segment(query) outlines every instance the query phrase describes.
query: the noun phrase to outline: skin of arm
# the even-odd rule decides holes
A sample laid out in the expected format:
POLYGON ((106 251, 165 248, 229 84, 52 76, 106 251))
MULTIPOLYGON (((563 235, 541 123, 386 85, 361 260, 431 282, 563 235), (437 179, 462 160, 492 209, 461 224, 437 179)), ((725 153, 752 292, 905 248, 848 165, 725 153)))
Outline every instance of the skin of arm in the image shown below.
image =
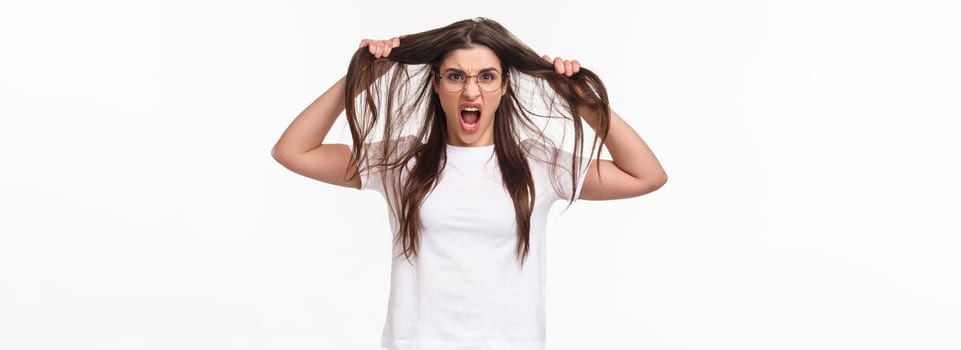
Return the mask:
MULTIPOLYGON (((304 176, 335 185, 360 189, 361 183, 360 178, 356 176, 348 180, 350 176, 357 173, 357 165, 351 165, 352 152, 346 144, 324 144, 323 141, 337 118, 345 110, 346 76, 339 80, 301 112, 286 129, 271 151, 272 157, 279 163, 290 170, 304 176)), ((393 47, 399 47, 400 39, 396 37, 388 40, 375 40, 365 39, 361 41, 360 47, 368 47, 370 54, 377 58, 387 57, 393 47)))
MULTIPOLYGON (((346 86, 345 78, 343 77, 301 112, 288 127, 271 150, 272 157, 279 163, 295 173, 331 184, 348 187, 360 188, 360 180, 357 176, 347 182, 346 176, 352 152, 346 144, 322 144, 325 138, 337 118, 345 109, 344 103, 346 86)), ((356 168, 350 171, 356 172, 356 168)))
MULTIPOLYGON (((580 199, 593 200, 603 200, 629 198, 643 195, 655 191, 664 185, 667 180, 667 175, 654 154, 637 132, 632 128, 615 112, 611 109, 611 120, 606 145, 613 160, 592 160, 580 194, 580 199), (600 171, 598 175, 598 166, 600 171)), ((596 115, 583 108, 579 108, 580 115, 591 127, 595 128, 596 115)))
MULTIPOLYGON (((657 158, 639 134, 632 128, 615 112, 611 110, 609 133, 605 143, 613 160, 591 160, 579 198, 589 200, 601 200, 620 199, 640 196, 657 190, 667 182, 667 175, 657 158)), ((544 59, 555 64, 555 71, 569 77, 579 70, 580 64, 575 60, 564 60, 559 57, 552 60, 545 54, 544 59)), ((577 106, 578 113, 585 122, 596 130, 598 115, 587 106, 577 106)))

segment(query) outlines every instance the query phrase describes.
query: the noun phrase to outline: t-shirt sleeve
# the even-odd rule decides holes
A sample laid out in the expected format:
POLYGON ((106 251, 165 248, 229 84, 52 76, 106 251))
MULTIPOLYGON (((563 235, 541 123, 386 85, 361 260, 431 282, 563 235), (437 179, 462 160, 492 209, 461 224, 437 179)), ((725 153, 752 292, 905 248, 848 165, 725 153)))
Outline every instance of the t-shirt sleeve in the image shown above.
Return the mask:
POLYGON ((361 184, 359 190, 374 190, 383 193, 384 186, 382 177, 381 172, 375 168, 369 168, 363 169, 363 167, 360 171, 360 178, 361 184))
POLYGON ((589 157, 581 157, 577 159, 573 159, 573 153, 562 150, 557 150, 557 169, 555 173, 559 187, 558 192, 559 200, 570 201, 573 187, 575 202, 579 197, 584 184, 591 160, 589 157), (571 176, 572 172, 576 171, 578 175, 575 184, 571 176))
POLYGON ((528 140, 524 143, 528 150, 534 172, 543 177, 544 188, 550 190, 545 194, 550 196, 551 201, 563 200, 570 201, 573 191, 575 201, 580 196, 591 160, 591 157, 582 157, 575 159, 572 152, 528 140), (576 184, 572 176, 576 171, 577 175, 576 184))
POLYGON ((363 147, 368 153, 366 158, 366 164, 359 164, 359 175, 361 183, 359 190, 373 190, 385 194, 385 186, 383 172, 383 168, 376 166, 384 160, 384 147, 385 143, 389 142, 393 143, 394 150, 392 156, 402 153, 401 151, 411 146, 416 137, 408 136, 388 141, 385 140, 365 143, 363 147))

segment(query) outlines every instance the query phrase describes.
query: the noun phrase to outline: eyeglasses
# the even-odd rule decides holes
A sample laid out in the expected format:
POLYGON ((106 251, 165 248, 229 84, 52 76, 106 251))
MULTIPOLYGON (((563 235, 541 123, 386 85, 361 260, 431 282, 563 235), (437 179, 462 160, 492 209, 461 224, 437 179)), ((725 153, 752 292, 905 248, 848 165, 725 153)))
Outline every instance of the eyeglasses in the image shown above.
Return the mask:
POLYGON ((465 89, 470 78, 474 78, 481 90, 488 93, 497 91, 501 86, 501 79, 498 71, 489 71, 483 72, 477 75, 467 75, 462 72, 452 70, 444 73, 440 76, 440 85, 447 91, 453 93, 457 93, 461 92, 465 89))

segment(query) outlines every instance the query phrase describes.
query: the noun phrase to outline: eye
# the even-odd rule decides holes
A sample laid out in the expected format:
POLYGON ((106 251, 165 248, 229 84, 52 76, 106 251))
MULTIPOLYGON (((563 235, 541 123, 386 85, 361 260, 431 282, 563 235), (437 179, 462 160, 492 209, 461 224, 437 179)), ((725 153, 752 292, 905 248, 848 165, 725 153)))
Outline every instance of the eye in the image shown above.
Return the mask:
POLYGON ((482 73, 479 78, 484 81, 493 81, 497 79, 497 75, 492 73, 482 73))
POLYGON ((456 72, 450 72, 445 75, 445 79, 455 81, 459 81, 464 80, 464 75, 460 73, 456 72))

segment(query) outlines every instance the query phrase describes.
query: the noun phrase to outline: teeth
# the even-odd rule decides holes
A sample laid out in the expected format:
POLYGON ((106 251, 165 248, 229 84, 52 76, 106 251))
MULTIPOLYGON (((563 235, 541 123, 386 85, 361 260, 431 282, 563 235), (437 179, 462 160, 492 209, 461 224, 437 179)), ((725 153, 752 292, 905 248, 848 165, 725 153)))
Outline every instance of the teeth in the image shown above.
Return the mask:
POLYGON ((480 110, 476 107, 466 107, 462 110, 465 111, 471 111, 475 112, 480 110))

